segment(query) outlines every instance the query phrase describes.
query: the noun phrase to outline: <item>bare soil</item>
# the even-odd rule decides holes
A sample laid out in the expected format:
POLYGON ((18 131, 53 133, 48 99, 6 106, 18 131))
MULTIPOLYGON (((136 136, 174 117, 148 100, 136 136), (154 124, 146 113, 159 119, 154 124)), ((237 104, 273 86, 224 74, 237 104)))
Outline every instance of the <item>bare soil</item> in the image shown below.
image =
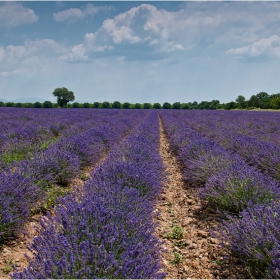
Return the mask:
POLYGON ((227 278, 236 279, 241 279, 248 278, 248 276, 240 264, 225 252, 218 248, 219 240, 210 235, 210 230, 218 227, 218 214, 213 210, 205 208, 205 202, 201 201, 196 187, 188 185, 182 178, 182 165, 171 152, 167 138, 160 119, 161 144, 160 147, 160 152, 165 165, 168 178, 167 183, 163 186, 163 191, 158 200, 155 211, 161 213, 157 218, 158 227, 157 228, 157 234, 161 241, 165 241, 163 247, 165 251, 162 255, 162 260, 163 270, 167 273, 166 278, 171 279, 189 279, 193 278, 198 279, 223 279, 227 278))

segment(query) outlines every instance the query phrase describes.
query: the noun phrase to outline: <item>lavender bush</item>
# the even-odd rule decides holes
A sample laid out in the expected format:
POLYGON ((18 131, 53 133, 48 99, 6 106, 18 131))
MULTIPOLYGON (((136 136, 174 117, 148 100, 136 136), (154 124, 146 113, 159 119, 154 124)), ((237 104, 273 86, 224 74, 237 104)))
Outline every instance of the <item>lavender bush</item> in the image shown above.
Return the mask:
POLYGON ((239 162, 235 161, 228 169, 212 175, 207 181, 204 188, 200 189, 201 196, 209 202, 209 204, 214 206, 221 210, 226 210, 233 213, 237 213, 247 208, 248 204, 268 204, 271 202, 280 198, 280 187, 279 183, 265 176, 252 168, 248 168, 245 163, 241 161, 239 162))
POLYGON ((0 246, 8 238, 10 238, 16 235, 21 231, 22 227, 27 220, 29 216, 31 208, 35 206, 40 196, 39 190, 34 186, 33 182, 29 178, 25 178, 23 175, 16 171, 12 173, 8 171, 2 171, 0 174, 0 241, 0 246))
POLYGON ((280 279, 280 237, 279 233, 280 221, 280 204, 275 202, 271 204, 261 205, 253 205, 248 207, 247 209, 240 213, 241 218, 230 218, 230 222, 226 221, 223 226, 220 232, 220 236, 224 241, 223 245, 225 246, 241 259, 248 269, 252 277, 263 278, 267 278, 280 279))

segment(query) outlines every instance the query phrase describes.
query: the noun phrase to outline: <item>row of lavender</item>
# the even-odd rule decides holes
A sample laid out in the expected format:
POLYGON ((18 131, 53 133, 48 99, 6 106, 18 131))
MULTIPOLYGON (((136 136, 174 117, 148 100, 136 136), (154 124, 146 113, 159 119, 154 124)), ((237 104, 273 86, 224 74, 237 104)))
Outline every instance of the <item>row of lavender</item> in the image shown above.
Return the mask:
POLYGON ((212 140, 204 137, 199 133, 187 126, 184 118, 175 117, 172 112, 161 112, 161 116, 166 133, 173 151, 184 164, 184 177, 188 182, 202 185, 200 191, 201 197, 207 201, 209 205, 218 209, 226 218, 223 222, 219 235, 225 247, 239 256, 246 266, 253 277, 265 277, 280 278, 280 264, 279 260, 280 242, 278 231, 280 224, 280 207, 278 203, 280 196, 280 186, 278 182, 270 177, 262 173, 257 169, 249 165, 238 155, 225 149, 212 140))
POLYGON ((100 278, 133 279, 162 278, 166 275, 160 271, 160 243, 154 235, 155 227, 153 223, 155 199, 160 192, 164 169, 159 152, 159 127, 157 114, 153 111, 135 128, 133 132, 109 153, 107 158, 98 168, 93 170, 91 177, 87 182, 81 195, 72 194, 61 200, 54 217, 50 215, 41 221, 42 229, 39 236, 34 239, 30 249, 35 258, 29 260, 29 265, 23 272, 15 272, 12 277, 18 279, 32 279, 51 278, 55 279, 70 278, 78 279, 82 278, 93 279, 100 278))
MULTIPOLYGON (((89 112, 83 109, 79 112, 71 110, 45 110, 41 111, 37 109, 28 109, 21 111, 17 110, 17 108, 2 108, 2 111, 0 108, 1 123, 0 134, 0 167, 1 169, 23 159, 32 158, 34 154, 46 149, 61 138, 80 133, 94 126, 108 123, 108 116, 97 110, 91 110, 94 112, 89 112)), ((117 112, 113 112, 116 116, 120 115, 119 111, 117 112)))
MULTIPOLYGON (((193 129, 200 132, 207 137, 218 143, 226 149, 238 154, 245 159, 247 163, 259 169, 264 173, 280 181, 280 148, 276 143, 263 141, 255 137, 241 134, 236 132, 232 129, 234 121, 228 117, 220 121, 220 124, 211 120, 211 117, 206 121, 208 112, 211 116, 211 112, 203 111, 199 116, 196 111, 193 116, 178 113, 174 115, 178 117, 189 126, 193 129)), ((223 113, 227 116, 227 111, 223 113)))
POLYGON ((203 130, 205 124, 212 126, 213 125, 223 128, 231 130, 232 132, 239 133, 243 135, 255 137, 260 140, 267 142, 271 142, 277 145, 280 145, 280 116, 278 112, 266 112, 244 111, 197 111, 185 112, 191 122, 192 121, 194 125, 197 125, 197 128, 203 130))
POLYGON ((67 137, 63 137, 49 148, 41 153, 35 154, 33 158, 13 164, 12 167, 4 169, 0 172, 0 191, 1 195, 0 200, 0 244, 4 242, 7 238, 11 237, 18 233, 26 221, 30 216, 31 210, 40 209, 45 203, 48 198, 48 191, 50 187, 56 184, 67 186, 73 178, 77 177, 83 170, 87 166, 94 165, 114 144, 131 131, 131 129, 146 115, 139 111, 128 114, 122 114, 116 118, 114 111, 112 115, 107 111, 107 116, 108 124, 104 125, 102 122, 84 132, 67 137))

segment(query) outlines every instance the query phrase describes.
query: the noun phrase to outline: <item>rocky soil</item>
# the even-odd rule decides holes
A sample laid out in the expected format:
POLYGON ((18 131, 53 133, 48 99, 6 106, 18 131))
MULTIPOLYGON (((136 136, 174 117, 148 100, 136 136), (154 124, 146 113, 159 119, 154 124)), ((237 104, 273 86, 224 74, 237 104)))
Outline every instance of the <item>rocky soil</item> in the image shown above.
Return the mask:
POLYGON ((218 216, 215 211, 207 208, 199 198, 197 187, 188 185, 182 178, 182 165, 171 152, 169 146, 161 121, 160 120, 161 138, 161 145, 160 152, 167 169, 168 180, 164 187, 155 211, 160 212, 160 214, 157 218, 158 225, 157 232, 160 240, 164 241, 164 248, 166 252, 162 253, 163 263, 163 269, 167 274, 166 278, 171 279, 188 279, 192 278, 201 279, 223 279, 227 278, 236 279, 243 279, 248 277, 237 261, 231 260, 231 257, 222 250, 218 248, 219 240, 210 236, 209 230, 218 227, 217 220, 218 216))

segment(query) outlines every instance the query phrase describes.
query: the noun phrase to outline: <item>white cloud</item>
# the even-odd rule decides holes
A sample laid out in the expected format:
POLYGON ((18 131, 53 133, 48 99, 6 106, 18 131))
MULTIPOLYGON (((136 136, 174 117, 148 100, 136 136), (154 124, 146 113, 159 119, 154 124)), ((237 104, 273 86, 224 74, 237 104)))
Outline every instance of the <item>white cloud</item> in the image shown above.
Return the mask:
POLYGON ((50 39, 44 39, 40 40, 26 40, 23 45, 14 46, 16 45, 10 45, 5 48, 5 51, 2 59, 13 60, 28 58, 32 56, 42 56, 40 57, 46 56, 48 57, 54 55, 54 54, 58 54, 66 51, 66 49, 60 44, 54 40, 50 39))
POLYGON ((17 70, 9 71, 4 71, 0 72, 0 76, 5 78, 16 75, 20 74, 24 74, 28 72, 28 69, 15 69, 17 70))
POLYGON ((82 9, 74 8, 68 9, 55 13, 53 13, 53 18, 55 21, 64 22, 64 21, 69 22, 75 22, 83 19, 87 16, 92 16, 96 14, 100 11, 103 10, 108 10, 112 8, 106 6, 98 7, 95 6, 89 3, 86 6, 81 8, 82 9))
POLYGON ((3 57, 5 52, 3 47, 1 47, 0 50, 0 61, 1 61, 3 57))
POLYGON ((37 22, 39 18, 34 12, 32 9, 27 8, 22 5, 22 3, 16 2, 2 2, 0 6, 0 25, 8 27, 14 27, 35 22, 37 22))
POLYGON ((259 56, 263 54, 271 55, 280 58, 280 38, 278 35, 274 35, 268 38, 263 38, 258 41, 253 43, 253 44, 240 48, 233 48, 227 51, 226 54, 228 55, 241 56, 252 56, 254 57, 259 56))
POLYGON ((80 60, 87 60, 89 56, 85 55, 86 50, 83 44, 80 44, 73 47, 72 48, 70 53, 66 55, 60 56, 59 59, 71 61, 80 60))

